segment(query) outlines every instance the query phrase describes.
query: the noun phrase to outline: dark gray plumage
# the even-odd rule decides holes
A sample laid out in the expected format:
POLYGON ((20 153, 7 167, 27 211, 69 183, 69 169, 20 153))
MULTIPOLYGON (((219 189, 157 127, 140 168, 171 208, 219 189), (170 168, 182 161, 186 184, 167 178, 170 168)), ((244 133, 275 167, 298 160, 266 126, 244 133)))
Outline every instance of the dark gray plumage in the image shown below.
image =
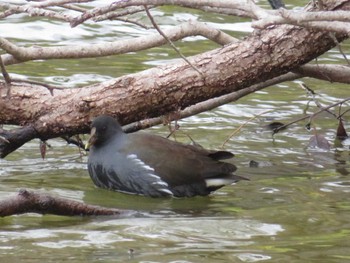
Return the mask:
POLYGON ((188 197, 199 195, 205 196, 225 185, 231 184, 243 178, 232 174, 237 168, 232 164, 219 161, 233 157, 231 153, 224 151, 210 151, 196 146, 186 145, 157 136, 140 132, 129 134, 124 133, 118 122, 110 116, 99 116, 92 122, 91 131, 91 136, 87 145, 91 145, 88 162, 89 175, 97 186, 118 191, 155 197, 167 196, 188 197))

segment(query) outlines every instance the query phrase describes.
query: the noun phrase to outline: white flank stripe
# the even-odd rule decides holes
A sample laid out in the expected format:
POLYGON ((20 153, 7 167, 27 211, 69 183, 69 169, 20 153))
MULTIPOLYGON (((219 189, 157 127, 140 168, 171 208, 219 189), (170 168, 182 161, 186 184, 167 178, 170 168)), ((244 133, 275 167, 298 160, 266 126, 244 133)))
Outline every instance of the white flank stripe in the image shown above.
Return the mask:
POLYGON ((159 191, 160 191, 170 195, 174 195, 173 194, 168 188, 168 184, 162 180, 159 176, 154 173, 155 169, 151 167, 138 158, 136 154, 129 154, 131 155, 127 155, 127 158, 131 160, 135 164, 140 166, 147 171, 144 174, 144 175, 155 179, 157 181, 153 182, 152 181, 152 185, 155 185, 159 187, 167 187, 165 188, 156 188, 158 192, 159 191))
POLYGON ((155 175, 156 174, 147 173, 148 176, 161 180, 159 176, 155 175))
POLYGON ((174 195, 173 194, 169 189, 160 189, 158 190, 166 193, 170 195, 174 195))
POLYGON ((206 179, 205 182, 206 182, 206 186, 208 187, 215 186, 213 187, 219 186, 228 185, 233 183, 233 180, 231 179, 215 178, 213 179, 206 179))
POLYGON ((145 169, 150 171, 154 171, 154 169, 148 165, 147 165, 134 154, 131 154, 127 156, 127 158, 133 160, 135 164, 139 164, 140 165, 145 169))
POLYGON ((158 181, 160 182, 154 182, 151 184, 155 185, 154 184, 165 186, 168 187, 168 184, 167 183, 163 181, 158 181))

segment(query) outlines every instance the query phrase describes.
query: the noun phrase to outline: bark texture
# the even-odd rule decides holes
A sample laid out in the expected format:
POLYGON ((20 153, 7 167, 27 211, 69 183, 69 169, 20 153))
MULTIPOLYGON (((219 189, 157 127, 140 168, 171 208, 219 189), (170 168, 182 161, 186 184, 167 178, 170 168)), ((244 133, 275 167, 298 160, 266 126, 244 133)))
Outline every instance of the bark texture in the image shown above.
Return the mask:
POLYGON ((97 206, 87 205, 80 202, 70 200, 62 198, 55 197, 45 194, 41 194, 32 192, 22 189, 17 195, 4 200, 0 201, 0 217, 2 217, 19 214, 28 213, 50 214, 68 216, 91 216, 104 215, 129 216, 133 213, 131 211, 121 210, 116 209, 112 208, 106 208, 97 206))
MULTIPOLYGON (((299 66, 304 64, 319 56, 336 45, 334 38, 331 33, 294 26, 282 25, 255 32, 243 41, 235 43, 189 58, 191 62, 202 74, 198 73, 195 69, 185 62, 180 62, 154 68, 134 74, 132 74, 99 84, 76 89, 54 90, 53 96, 46 87, 31 85, 12 85, 8 97, 6 84, 1 85, 0 108, 0 123, 25 126, 30 125, 35 131, 34 137, 45 140, 50 138, 88 132, 89 123, 96 115, 107 114, 117 117, 122 124, 127 124, 142 119, 165 115, 217 96, 230 93, 288 72, 299 66)), ((14 141, 4 133, 0 133, 8 141, 0 140, 0 156, 3 157, 14 149, 13 145, 14 141)), ((340 6, 343 9, 349 9, 350 0, 340 6)), ((346 38, 342 35, 337 35, 338 42, 346 38)))

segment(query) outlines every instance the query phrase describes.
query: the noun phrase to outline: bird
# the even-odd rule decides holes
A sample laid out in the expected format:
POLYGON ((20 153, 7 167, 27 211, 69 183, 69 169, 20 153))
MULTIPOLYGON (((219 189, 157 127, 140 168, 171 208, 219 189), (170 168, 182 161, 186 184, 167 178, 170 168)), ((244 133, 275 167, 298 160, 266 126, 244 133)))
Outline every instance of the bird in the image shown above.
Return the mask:
POLYGON ((197 145, 184 144, 156 135, 144 132, 125 133, 116 119, 107 115, 100 115, 93 120, 91 126, 91 133, 85 148, 89 149, 88 166, 89 175, 96 186, 115 191, 152 197, 182 197, 205 196, 222 187, 246 178, 234 174, 237 168, 234 164, 220 161, 234 156, 231 152, 207 150, 197 145))

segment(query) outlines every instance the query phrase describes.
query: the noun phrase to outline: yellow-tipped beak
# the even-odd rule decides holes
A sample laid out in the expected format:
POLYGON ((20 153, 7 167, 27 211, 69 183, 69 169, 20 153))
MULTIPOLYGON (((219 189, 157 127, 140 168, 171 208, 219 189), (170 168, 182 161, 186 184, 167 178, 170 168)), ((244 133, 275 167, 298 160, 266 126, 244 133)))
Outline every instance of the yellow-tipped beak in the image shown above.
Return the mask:
POLYGON ((90 144, 88 141, 85 145, 84 149, 87 150, 89 149, 91 145, 90 144))
POLYGON ((85 150, 87 150, 95 143, 96 139, 96 129, 94 126, 91 130, 90 136, 87 143, 85 145, 85 150))

